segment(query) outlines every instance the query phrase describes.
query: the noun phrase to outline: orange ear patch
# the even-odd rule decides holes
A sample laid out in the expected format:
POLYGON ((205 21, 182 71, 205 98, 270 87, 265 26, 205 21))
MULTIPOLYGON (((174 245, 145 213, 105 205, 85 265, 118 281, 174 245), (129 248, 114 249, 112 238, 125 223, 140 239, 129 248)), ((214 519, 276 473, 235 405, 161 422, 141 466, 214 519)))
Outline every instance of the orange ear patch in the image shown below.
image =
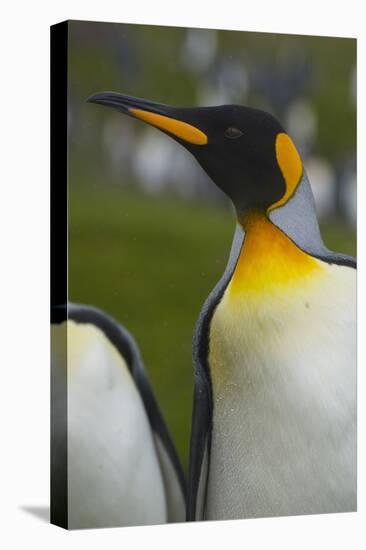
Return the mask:
POLYGON ((276 138, 275 146, 276 158, 286 184, 286 189, 285 193, 281 199, 269 207, 269 211, 285 204, 294 193, 301 179, 303 168, 300 156, 293 142, 287 133, 279 133, 276 138))
POLYGON ((129 112, 133 114, 136 117, 154 126, 188 142, 197 145, 205 145, 208 141, 206 134, 197 128, 189 124, 179 120, 155 113, 135 108, 129 108, 129 112))

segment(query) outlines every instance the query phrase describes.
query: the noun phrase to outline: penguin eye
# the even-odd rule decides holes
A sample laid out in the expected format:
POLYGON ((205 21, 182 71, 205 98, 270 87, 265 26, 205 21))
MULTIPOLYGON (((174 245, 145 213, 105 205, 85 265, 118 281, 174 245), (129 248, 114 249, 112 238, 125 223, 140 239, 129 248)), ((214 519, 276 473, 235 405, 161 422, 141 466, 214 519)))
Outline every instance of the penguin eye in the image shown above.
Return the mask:
POLYGON ((230 127, 226 129, 224 133, 226 137, 230 138, 231 139, 236 139, 242 136, 243 134, 243 132, 239 129, 234 127, 230 127))

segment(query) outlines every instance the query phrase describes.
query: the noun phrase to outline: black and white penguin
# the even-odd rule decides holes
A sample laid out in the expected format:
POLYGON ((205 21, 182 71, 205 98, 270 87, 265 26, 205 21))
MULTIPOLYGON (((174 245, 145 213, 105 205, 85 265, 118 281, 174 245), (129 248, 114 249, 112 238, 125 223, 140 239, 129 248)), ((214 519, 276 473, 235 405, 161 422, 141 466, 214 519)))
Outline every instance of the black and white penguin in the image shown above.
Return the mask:
POLYGON ((117 321, 94 307, 72 304, 68 304, 52 327, 52 408, 53 416, 51 474, 53 480, 51 506, 53 522, 72 529, 156 524, 185 521, 185 479, 179 459, 146 375, 139 350, 133 338, 117 321))
POLYGON ((172 137, 190 151, 212 180, 234 203, 237 221, 231 253, 225 273, 203 306, 194 336, 195 388, 188 488, 187 520, 226 519, 353 511, 356 507, 356 266, 354 258, 327 250, 321 238, 311 189, 299 154, 291 138, 273 116, 260 110, 234 105, 200 108, 177 108, 112 92, 93 95, 88 101, 108 106, 153 125, 172 137))

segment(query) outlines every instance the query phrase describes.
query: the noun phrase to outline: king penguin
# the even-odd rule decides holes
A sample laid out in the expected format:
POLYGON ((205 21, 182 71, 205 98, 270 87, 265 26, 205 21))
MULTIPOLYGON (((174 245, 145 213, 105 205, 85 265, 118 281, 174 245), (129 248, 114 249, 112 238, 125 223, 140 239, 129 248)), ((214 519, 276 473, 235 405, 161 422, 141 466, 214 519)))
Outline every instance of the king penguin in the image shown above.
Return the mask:
POLYGON ((73 529, 157 524, 185 521, 185 479, 179 459, 146 375, 140 352, 133 338, 123 326, 104 312, 94 307, 69 303, 66 308, 59 308, 52 327, 52 410, 55 424, 52 433, 51 474, 52 478, 52 514, 54 523, 73 529), (66 458, 63 452, 63 421, 66 425, 66 458), (66 478, 67 490, 62 486, 66 478))
POLYGON ((203 306, 194 334, 193 347, 195 382, 188 488, 187 520, 214 520, 355 511, 356 506, 356 264, 353 258, 327 249, 321 238, 313 196, 301 158, 291 137, 272 115, 257 109, 234 105, 198 108, 174 107, 111 92, 103 92, 90 97, 89 101, 109 106, 159 128, 189 150, 211 179, 232 201, 236 216, 236 228, 226 270, 203 306))

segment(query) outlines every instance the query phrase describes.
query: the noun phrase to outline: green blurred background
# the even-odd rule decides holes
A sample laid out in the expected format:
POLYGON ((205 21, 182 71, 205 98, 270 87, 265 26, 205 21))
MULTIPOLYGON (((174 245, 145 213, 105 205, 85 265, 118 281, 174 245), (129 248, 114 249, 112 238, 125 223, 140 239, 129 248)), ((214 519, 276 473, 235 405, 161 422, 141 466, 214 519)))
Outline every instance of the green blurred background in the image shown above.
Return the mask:
POLYGON ((202 304, 224 270, 234 228, 234 218, 228 201, 211 183, 189 154, 166 136, 140 122, 131 120, 114 111, 85 102, 88 96, 99 91, 112 90, 176 105, 200 105, 239 103, 268 110, 280 118, 300 149, 314 192, 324 240, 330 248, 355 255, 356 197, 355 141, 356 137, 356 40, 346 39, 83 22, 69 22, 69 296, 73 302, 93 304, 105 310, 124 324, 137 340, 153 387, 183 462, 187 467, 193 385, 192 332, 202 304))

